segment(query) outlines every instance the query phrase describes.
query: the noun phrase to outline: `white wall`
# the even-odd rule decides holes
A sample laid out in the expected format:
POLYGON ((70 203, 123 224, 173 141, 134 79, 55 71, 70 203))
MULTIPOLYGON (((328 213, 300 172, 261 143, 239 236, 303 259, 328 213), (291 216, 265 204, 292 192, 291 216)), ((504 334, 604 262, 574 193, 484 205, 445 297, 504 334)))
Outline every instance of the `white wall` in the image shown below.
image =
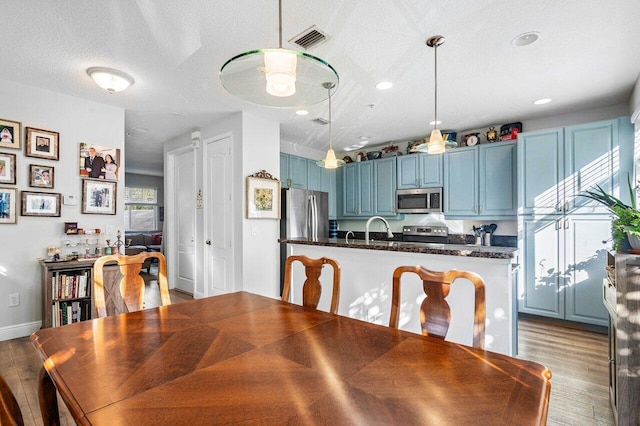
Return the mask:
MULTIPOLYGON (((245 219, 246 206, 245 181, 246 176, 265 170, 277 178, 279 174, 279 123, 263 119, 247 113, 236 113, 201 130, 201 142, 224 135, 231 135, 233 141, 232 214, 232 239, 234 243, 233 252, 235 257, 234 284, 234 291, 243 290, 272 297, 279 297, 279 246, 277 242, 279 235, 279 220, 245 219)), ((201 235, 204 235, 204 225, 203 210, 194 208, 196 216, 196 294, 203 294, 204 272, 202 268, 204 261, 201 235)), ((173 220, 172 206, 167 204, 165 210, 167 233, 167 246, 168 267, 172 264, 173 249, 171 240, 173 220)), ((167 153, 173 150, 191 146, 191 137, 190 133, 168 141, 164 146, 166 165, 167 153)), ((204 160, 197 154, 195 170, 197 188, 203 188, 203 178, 204 160)), ((169 193, 166 199, 169 204, 169 193)), ((169 176, 168 170, 164 175, 169 176)))
POLYGON ((293 142, 281 140, 280 145, 280 152, 284 153, 298 156, 314 160, 320 160, 324 158, 327 152, 311 148, 307 146, 298 145, 293 142))
MULTIPOLYGON (((121 149, 124 155, 124 110, 37 88, 4 81, 0 81, 0 117, 23 123, 22 150, 3 149, 1 151, 17 155, 17 185, 1 185, 21 190, 41 190, 28 187, 28 172, 30 163, 54 166, 54 189, 41 191, 76 196, 80 201, 82 182, 79 173, 79 142, 85 142, 121 149), (24 127, 32 127, 59 132, 59 161, 46 160, 24 156, 24 127)), ((123 197, 119 195, 115 215, 80 214, 81 206, 61 205, 61 217, 17 217, 17 224, 0 224, 0 340, 26 336, 40 327, 42 295, 41 288, 41 267, 35 259, 46 256, 46 246, 60 246, 64 238, 64 222, 78 222, 78 226, 86 229, 100 228, 104 231, 108 225, 123 230, 123 197), (8 294, 20 293, 20 306, 8 308, 8 294)), ((123 180, 118 183, 118 194, 124 194, 123 180)))

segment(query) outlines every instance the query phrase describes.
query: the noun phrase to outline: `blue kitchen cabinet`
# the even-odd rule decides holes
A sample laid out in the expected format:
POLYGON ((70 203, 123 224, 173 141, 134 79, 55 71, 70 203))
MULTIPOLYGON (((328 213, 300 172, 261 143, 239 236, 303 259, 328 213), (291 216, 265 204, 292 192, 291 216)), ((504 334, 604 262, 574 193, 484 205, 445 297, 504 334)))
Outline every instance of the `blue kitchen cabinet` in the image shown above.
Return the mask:
POLYGON ((382 216, 396 216, 396 158, 386 158, 372 161, 373 165, 374 191, 374 214, 382 216))
POLYGON ((321 191, 322 185, 322 173, 325 169, 318 166, 315 160, 307 159, 307 189, 321 191))
POLYGON ((514 219, 517 213, 516 160, 516 142, 500 142, 472 147, 454 149, 444 153, 444 214, 449 218, 461 218, 514 219))
POLYGON ((321 173, 320 190, 329 193, 329 219, 337 219, 337 188, 336 186, 338 169, 329 169, 321 168, 316 165, 316 168, 320 169, 321 173))
POLYGON ((343 175, 342 210, 342 217, 347 218, 353 218, 368 217, 372 216, 374 211, 373 188, 373 161, 351 163, 344 166, 343 175))
POLYGON ((280 179, 282 188, 294 188, 307 189, 308 170, 307 163, 307 159, 293 155, 282 153, 280 153, 280 172, 281 176, 280 179))
POLYGON ((443 187, 443 154, 436 155, 422 154, 411 154, 397 157, 397 189, 406 189, 436 187, 443 187))

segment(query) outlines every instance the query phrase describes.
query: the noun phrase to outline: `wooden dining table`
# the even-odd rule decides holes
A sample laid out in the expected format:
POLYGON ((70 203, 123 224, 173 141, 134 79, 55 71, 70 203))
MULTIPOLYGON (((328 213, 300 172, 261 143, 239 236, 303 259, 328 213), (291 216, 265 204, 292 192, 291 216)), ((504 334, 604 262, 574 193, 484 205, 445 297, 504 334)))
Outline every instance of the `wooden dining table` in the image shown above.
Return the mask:
POLYGON ((41 330, 32 335, 32 340, 43 362, 40 397, 45 406, 55 400, 57 390, 77 423, 97 425, 190 424, 332 424, 537 425, 546 423, 551 372, 539 364, 316 310, 245 292, 237 292, 182 303, 41 330))

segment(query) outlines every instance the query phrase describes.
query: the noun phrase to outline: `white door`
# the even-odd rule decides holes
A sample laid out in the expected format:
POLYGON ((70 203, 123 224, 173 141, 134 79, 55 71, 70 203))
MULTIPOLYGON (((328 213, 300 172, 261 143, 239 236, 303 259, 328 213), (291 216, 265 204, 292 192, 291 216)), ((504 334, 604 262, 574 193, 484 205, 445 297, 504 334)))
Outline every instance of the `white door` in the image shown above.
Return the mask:
POLYGON ((174 210, 176 214, 175 220, 176 240, 176 275, 175 288, 194 295, 195 284, 195 191, 195 157, 193 151, 189 151, 175 156, 173 175, 174 179, 174 210))
POLYGON ((232 169, 232 158, 231 153, 232 139, 229 135, 221 139, 206 141, 206 160, 204 173, 206 177, 205 200, 205 232, 206 236, 204 250, 206 278, 206 297, 230 292, 234 290, 234 261, 232 243, 232 229, 233 231, 231 208, 232 187, 231 183, 232 169))

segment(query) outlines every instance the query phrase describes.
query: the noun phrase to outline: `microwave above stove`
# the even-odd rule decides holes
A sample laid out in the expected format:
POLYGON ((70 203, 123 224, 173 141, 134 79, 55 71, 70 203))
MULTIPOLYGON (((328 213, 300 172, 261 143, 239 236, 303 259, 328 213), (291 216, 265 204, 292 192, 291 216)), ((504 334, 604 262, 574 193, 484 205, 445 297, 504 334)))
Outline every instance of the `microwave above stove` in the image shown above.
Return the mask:
POLYGON ((396 191, 396 211, 399 213, 439 213, 443 211, 442 194, 442 188, 421 188, 419 189, 405 189, 396 191))

